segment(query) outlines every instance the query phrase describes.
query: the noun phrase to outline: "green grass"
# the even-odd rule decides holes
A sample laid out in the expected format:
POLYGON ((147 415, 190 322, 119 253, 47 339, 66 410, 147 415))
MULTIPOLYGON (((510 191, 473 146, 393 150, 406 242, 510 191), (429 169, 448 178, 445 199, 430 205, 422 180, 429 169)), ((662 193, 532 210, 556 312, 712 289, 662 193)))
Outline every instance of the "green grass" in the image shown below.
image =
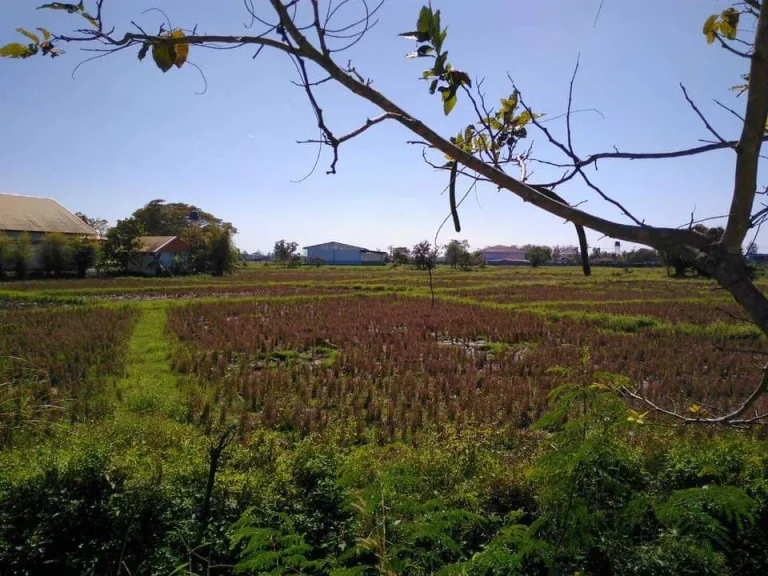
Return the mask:
POLYGON ((125 377, 119 382, 118 393, 121 401, 117 409, 144 415, 159 414, 181 421, 185 415, 179 383, 180 377, 171 370, 169 362, 170 352, 170 342, 166 331, 167 307, 161 304, 142 306, 140 315, 133 333, 128 343, 125 377))

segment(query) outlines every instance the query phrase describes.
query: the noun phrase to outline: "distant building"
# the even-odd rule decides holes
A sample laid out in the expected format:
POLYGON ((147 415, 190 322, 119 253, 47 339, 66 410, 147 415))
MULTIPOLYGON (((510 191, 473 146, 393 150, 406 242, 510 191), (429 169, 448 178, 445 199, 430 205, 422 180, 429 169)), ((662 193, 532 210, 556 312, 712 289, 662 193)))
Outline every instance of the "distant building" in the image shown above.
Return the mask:
POLYGON ((580 261, 580 252, 578 248, 572 247, 566 247, 558 250, 556 255, 555 262, 563 264, 570 263, 574 263, 580 261))
POLYGON ((382 265, 386 262, 387 253, 332 241, 326 243, 308 246, 303 247, 303 255, 306 261, 318 259, 329 265, 382 265))
POLYGON ((140 252, 142 258, 128 269, 132 272, 136 272, 148 275, 161 275, 165 270, 170 270, 173 264, 174 257, 179 254, 185 257, 189 254, 190 248, 188 244, 178 236, 144 236, 140 238, 141 242, 140 252))
POLYGON ((597 266, 618 266, 619 263, 616 257, 611 255, 602 255, 590 259, 590 264, 597 266))
POLYGON ((14 238, 23 233, 27 232, 33 244, 40 242, 46 233, 59 233, 68 236, 82 236, 94 238, 98 238, 99 232, 91 227, 52 198, 47 198, 7 194, 0 194, 0 234, 4 234, 14 238))
POLYGON ((4 194, 0 194, 0 236, 6 236, 14 239, 26 233, 31 241, 31 259, 29 263, 30 269, 38 270, 43 267, 38 256, 41 243, 46 234, 58 233, 68 237, 83 237, 99 239, 99 232, 51 198, 4 194))
POLYGON ((487 265, 527 265, 531 263, 526 259, 526 251, 515 246, 496 245, 478 251, 485 259, 487 265))

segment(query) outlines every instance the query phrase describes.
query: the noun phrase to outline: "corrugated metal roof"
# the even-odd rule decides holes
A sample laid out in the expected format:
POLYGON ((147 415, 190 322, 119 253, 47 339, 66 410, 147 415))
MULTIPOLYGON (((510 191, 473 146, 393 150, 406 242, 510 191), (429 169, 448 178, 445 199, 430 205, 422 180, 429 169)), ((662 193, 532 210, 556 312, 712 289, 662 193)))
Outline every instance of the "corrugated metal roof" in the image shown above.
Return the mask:
POLYGON ((4 194, 0 194, 0 231, 31 232, 57 232, 67 234, 75 234, 93 236, 98 236, 98 232, 66 209, 54 199, 38 197, 4 194))
POLYGON ((178 236, 144 236, 139 238, 141 241, 140 252, 145 253, 159 252, 162 248, 162 247, 174 240, 178 236))
POLYGON ((304 246, 303 249, 319 248, 329 250, 356 250, 365 251, 366 249, 362 247, 346 244, 334 241, 308 246, 304 246))

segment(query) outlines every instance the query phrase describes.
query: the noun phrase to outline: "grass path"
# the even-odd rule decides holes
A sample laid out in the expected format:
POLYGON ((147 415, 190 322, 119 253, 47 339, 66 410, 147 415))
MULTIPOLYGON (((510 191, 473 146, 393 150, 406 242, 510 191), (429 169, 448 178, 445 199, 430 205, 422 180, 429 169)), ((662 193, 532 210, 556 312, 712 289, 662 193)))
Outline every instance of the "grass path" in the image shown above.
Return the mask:
POLYGON ((125 377, 119 382, 118 389, 122 401, 117 407, 118 412, 124 410, 144 415, 161 414, 176 420, 181 420, 185 417, 182 394, 178 386, 180 377, 170 369, 170 343, 166 333, 167 307, 159 303, 152 303, 140 307, 140 314, 133 332, 128 342, 125 377))

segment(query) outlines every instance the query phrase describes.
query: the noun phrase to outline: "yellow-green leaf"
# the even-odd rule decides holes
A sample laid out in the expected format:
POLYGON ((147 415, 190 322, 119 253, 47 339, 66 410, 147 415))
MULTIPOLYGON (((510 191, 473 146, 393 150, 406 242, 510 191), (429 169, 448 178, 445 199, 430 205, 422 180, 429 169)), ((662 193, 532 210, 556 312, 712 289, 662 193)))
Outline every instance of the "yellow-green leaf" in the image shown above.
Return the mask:
POLYGON ((629 411, 629 415, 627 419, 629 422, 633 422, 639 425, 645 425, 645 418, 649 412, 640 413, 630 409, 629 411))
POLYGON ((39 45, 40 43, 40 38, 36 35, 22 28, 17 28, 16 31, 23 35, 34 42, 34 43, 39 45))
MULTIPOLYGON (((181 68, 183 66, 187 59, 189 51, 189 45, 184 43, 174 44, 175 52, 175 56, 174 63, 177 68, 181 68)), ((175 29, 171 34, 171 38, 184 38, 185 36, 184 32, 179 29, 175 29)))
POLYGON ((98 27, 98 21, 93 17, 90 14, 83 12, 82 15, 85 19, 89 21, 94 27, 98 27))
POLYGON ((51 37, 51 34, 47 29, 38 27, 37 30, 40 30, 38 31, 42 32, 44 40, 48 41, 51 37))
POLYGON ((450 114, 455 105, 457 101, 456 93, 452 92, 443 100, 444 112, 446 116, 450 114))
POLYGON ((513 122, 516 126, 520 127, 524 126, 531 121, 532 117, 531 113, 526 110, 519 115, 513 122))
POLYGON ((504 113, 511 112, 517 107, 518 101, 518 96, 517 92, 515 92, 507 99, 502 98, 501 102, 502 106, 502 110, 504 113))
POLYGON ((165 73, 173 67, 175 60, 175 54, 172 46, 167 44, 155 44, 152 48, 152 53, 153 59, 159 69, 160 69, 165 73))
POLYGON ((688 409, 691 414, 695 416, 702 414, 704 410, 703 409, 700 405, 694 403, 688 409))
POLYGON ((0 57, 13 58, 26 58, 35 55, 37 52, 37 46, 33 44, 29 45, 24 45, 20 43, 11 43, 0 48, 0 57))
POLYGON ((731 40, 736 39, 740 13, 732 7, 725 10, 721 15, 721 20, 719 24, 719 29, 725 37, 731 40))
POLYGON ((707 44, 712 44, 716 37, 716 31, 717 25, 718 15, 711 15, 705 22, 703 28, 703 32, 707 39, 707 44))

